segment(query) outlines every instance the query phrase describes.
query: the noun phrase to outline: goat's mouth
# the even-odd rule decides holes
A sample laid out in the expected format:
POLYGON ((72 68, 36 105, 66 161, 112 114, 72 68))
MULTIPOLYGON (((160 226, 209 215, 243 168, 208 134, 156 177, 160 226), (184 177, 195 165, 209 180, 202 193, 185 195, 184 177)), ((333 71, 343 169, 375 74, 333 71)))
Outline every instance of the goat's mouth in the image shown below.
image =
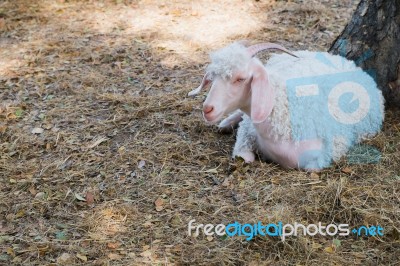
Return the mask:
POLYGON ((203 117, 206 122, 211 125, 215 124, 221 120, 222 120, 223 114, 223 112, 222 112, 215 114, 213 113, 215 112, 208 113, 204 113, 203 111, 203 117))

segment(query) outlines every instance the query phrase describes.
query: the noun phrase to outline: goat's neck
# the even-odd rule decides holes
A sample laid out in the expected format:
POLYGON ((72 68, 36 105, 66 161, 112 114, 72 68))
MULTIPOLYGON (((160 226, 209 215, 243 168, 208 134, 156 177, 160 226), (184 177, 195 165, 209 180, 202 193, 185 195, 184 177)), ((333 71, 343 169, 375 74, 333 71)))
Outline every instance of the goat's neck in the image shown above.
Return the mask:
POLYGON ((245 107, 241 107, 240 110, 250 117, 251 111, 251 110, 250 106, 243 106, 245 107))
POLYGON ((272 126, 268 119, 263 122, 259 123, 253 123, 254 126, 259 136, 260 136, 264 139, 270 139, 271 137, 270 132, 271 134, 272 126))
MULTIPOLYGON (((260 136, 262 136, 268 133, 269 133, 272 128, 272 126, 268 119, 263 122, 259 123, 253 123, 253 124, 260 136)), ((251 106, 249 103, 248 105, 241 107, 240 110, 250 117, 251 117, 251 106)))

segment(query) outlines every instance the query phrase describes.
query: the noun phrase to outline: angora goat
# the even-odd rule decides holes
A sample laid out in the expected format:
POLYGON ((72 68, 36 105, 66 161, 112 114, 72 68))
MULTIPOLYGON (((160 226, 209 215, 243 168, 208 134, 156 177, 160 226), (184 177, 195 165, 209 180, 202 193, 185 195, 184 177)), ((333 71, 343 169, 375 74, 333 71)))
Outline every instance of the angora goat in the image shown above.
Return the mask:
POLYGON ((322 169, 346 154, 349 148, 367 137, 371 137, 380 131, 384 115, 384 99, 374 80, 352 62, 342 57, 323 52, 300 51, 292 53, 277 44, 267 43, 247 47, 239 43, 234 43, 211 54, 211 62, 208 66, 200 86, 189 93, 189 96, 197 94, 209 84, 213 84, 203 105, 203 116, 208 123, 215 124, 226 115, 232 114, 220 123, 219 128, 229 128, 240 122, 233 157, 238 156, 249 162, 254 161, 256 150, 265 159, 274 161, 286 168, 295 168, 313 171, 322 169), (265 49, 277 49, 288 54, 274 54, 264 66, 254 54, 265 49))

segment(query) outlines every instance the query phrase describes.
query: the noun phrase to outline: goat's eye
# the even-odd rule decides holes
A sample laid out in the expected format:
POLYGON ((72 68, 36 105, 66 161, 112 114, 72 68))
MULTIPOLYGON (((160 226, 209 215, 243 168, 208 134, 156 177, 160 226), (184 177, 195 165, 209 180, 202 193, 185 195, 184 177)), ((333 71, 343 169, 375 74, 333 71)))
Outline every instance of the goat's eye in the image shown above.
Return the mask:
POLYGON ((246 79, 244 78, 238 78, 238 80, 237 78, 235 82, 240 83, 244 82, 246 79))

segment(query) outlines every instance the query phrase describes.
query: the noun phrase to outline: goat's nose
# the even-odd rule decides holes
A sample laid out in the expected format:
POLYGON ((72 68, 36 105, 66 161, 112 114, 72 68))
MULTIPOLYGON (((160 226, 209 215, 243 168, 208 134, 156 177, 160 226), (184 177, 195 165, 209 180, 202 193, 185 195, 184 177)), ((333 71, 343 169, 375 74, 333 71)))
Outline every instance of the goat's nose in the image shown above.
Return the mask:
POLYGON ((210 105, 205 105, 203 108, 203 109, 204 114, 207 114, 213 111, 214 107, 210 105))

